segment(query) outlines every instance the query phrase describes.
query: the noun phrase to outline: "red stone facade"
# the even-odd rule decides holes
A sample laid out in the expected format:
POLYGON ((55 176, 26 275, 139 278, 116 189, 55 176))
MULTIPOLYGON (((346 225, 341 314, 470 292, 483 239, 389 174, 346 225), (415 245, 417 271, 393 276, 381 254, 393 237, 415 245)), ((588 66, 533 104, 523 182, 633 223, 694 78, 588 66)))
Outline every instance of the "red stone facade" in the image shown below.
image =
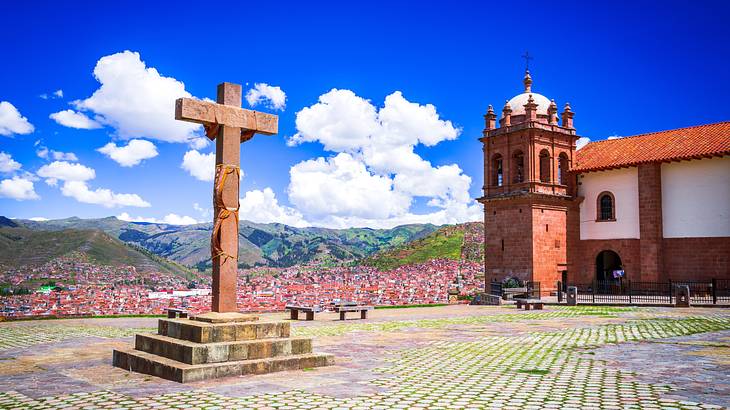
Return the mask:
MULTIPOLYGON (((587 159, 577 158, 575 144, 578 137, 573 126, 573 113, 567 104, 562 116, 562 126, 558 124, 556 104, 551 101, 547 111, 540 111, 531 92, 532 81, 528 72, 525 77, 525 92, 511 100, 525 102, 522 108, 505 104, 498 128, 495 113, 490 105, 485 117, 485 129, 482 137, 484 160, 484 196, 478 200, 484 205, 485 237, 485 277, 488 290, 491 280, 500 281, 508 277, 540 282, 544 295, 555 290, 556 282, 567 277, 568 283, 589 283, 597 278, 597 255, 607 250, 617 253, 629 280, 649 282, 719 279, 730 278, 730 238, 689 238, 663 239, 662 213, 661 161, 626 165, 638 167, 639 205, 639 239, 580 240, 579 204, 585 199, 577 196, 577 173, 608 169, 602 163, 614 164, 613 156, 621 157, 621 150, 609 149, 603 162, 595 149, 585 151, 593 156, 587 159), (595 169, 585 167, 594 164, 595 169)), ((541 102, 548 100, 538 95, 541 102)))
MULTIPOLYGON (((484 156, 485 194, 480 200, 485 206, 485 274, 487 282, 512 277, 522 280, 539 281, 545 293, 555 290, 555 284, 567 268, 568 237, 566 228, 570 214, 578 212, 575 197, 575 178, 570 175, 569 170, 575 155, 575 143, 578 137, 572 127, 572 114, 568 105, 562 116, 570 127, 560 127, 557 122, 557 108, 552 102, 546 114, 539 114, 531 96, 524 106, 524 114, 512 117, 511 113, 516 107, 505 106, 499 128, 495 128, 496 118, 491 107, 485 116, 485 128, 482 139, 484 156)), ((526 92, 530 90, 531 80, 528 73, 525 79, 526 92)))

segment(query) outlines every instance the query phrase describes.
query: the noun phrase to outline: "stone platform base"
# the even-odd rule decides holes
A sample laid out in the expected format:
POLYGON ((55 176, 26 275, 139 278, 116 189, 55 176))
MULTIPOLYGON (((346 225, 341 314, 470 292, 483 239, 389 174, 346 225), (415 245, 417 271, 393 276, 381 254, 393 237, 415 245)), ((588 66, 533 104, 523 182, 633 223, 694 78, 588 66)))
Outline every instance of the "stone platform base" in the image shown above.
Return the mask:
POLYGON ((290 323, 282 321, 264 322, 254 316, 231 314, 206 314, 199 318, 183 319, 159 319, 157 334, 137 334, 134 348, 114 350, 113 357, 114 366, 183 383, 248 374, 260 374, 286 370, 292 370, 333 365, 334 359, 333 355, 312 353, 312 342, 310 338, 290 338, 290 323))

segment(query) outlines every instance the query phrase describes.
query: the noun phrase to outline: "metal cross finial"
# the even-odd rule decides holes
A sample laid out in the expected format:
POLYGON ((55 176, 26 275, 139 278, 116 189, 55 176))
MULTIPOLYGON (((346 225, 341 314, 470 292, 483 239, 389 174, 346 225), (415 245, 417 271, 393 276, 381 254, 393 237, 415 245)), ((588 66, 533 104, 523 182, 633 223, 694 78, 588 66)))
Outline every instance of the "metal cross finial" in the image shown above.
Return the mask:
POLYGON ((526 62, 526 71, 530 70, 529 69, 529 60, 535 59, 534 58, 530 56, 528 51, 527 50, 523 56, 522 54, 522 58, 524 58, 526 62))

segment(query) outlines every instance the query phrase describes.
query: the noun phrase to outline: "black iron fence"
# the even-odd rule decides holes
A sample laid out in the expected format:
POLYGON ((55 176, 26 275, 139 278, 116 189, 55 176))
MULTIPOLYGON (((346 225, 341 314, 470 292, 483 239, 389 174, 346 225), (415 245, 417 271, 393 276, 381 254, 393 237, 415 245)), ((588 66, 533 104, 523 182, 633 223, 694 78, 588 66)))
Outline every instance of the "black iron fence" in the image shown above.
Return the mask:
POLYGON ((558 295, 558 302, 564 301, 563 289, 574 285, 577 289, 577 303, 616 303, 639 304, 643 303, 652 304, 674 304, 678 286, 688 286, 690 290, 690 298, 692 303, 701 304, 707 304, 730 303, 730 279, 713 279, 709 281, 644 282, 624 280, 614 281, 596 281, 589 283, 576 283, 565 286, 560 282, 557 283, 558 295))

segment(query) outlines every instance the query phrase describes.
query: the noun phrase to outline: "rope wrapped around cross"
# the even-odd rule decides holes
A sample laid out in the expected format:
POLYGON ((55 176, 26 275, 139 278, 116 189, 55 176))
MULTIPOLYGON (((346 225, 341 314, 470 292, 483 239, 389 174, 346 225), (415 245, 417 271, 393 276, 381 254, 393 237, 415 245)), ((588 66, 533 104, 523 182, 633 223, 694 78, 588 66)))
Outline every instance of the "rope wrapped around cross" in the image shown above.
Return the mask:
POLYGON ((238 183, 240 176, 240 166, 229 164, 217 164, 216 168, 214 190, 214 202, 215 206, 218 210, 218 212, 213 229, 213 233, 211 239, 211 251, 212 259, 223 257, 223 263, 230 259, 237 262, 237 248, 234 255, 229 254, 222 249, 220 242, 220 231, 224 220, 232 216, 236 219, 236 228, 238 225, 238 213, 240 206, 240 201, 237 200, 237 204, 235 208, 227 207, 223 200, 223 192, 228 174, 235 174, 235 183, 238 183))

